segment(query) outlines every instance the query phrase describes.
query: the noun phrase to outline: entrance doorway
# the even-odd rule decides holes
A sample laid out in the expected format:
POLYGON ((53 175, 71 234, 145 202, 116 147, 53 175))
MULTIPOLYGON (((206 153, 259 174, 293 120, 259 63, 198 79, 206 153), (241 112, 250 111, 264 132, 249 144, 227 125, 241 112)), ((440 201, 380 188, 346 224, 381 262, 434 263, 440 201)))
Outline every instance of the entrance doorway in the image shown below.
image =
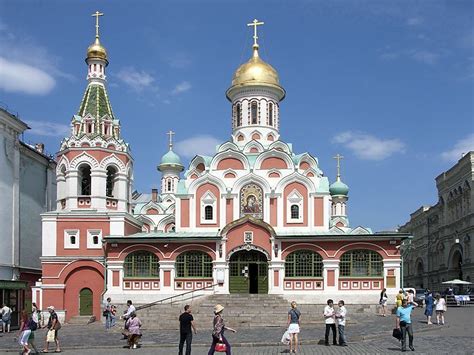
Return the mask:
POLYGON ((268 293, 268 262, 266 256, 258 251, 252 250, 250 251, 240 251, 233 254, 230 259, 229 264, 229 289, 230 293, 239 293, 262 294, 268 293))
POLYGON ((93 295, 92 291, 88 288, 85 288, 80 291, 79 298, 79 315, 84 316, 93 314, 93 295))

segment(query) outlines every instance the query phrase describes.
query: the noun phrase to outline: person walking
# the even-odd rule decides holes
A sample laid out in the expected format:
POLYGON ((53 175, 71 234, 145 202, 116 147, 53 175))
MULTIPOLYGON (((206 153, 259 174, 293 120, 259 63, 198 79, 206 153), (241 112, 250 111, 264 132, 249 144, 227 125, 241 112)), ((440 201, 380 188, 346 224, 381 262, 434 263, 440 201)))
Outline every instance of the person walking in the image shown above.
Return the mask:
POLYGON ((326 328, 325 331, 325 345, 329 347, 329 334, 330 330, 332 330, 333 338, 333 345, 337 345, 336 329, 335 318, 335 313, 333 301, 334 300, 330 299, 327 301, 327 305, 324 309, 323 316, 324 314, 326 328))
POLYGON ((139 339, 142 335, 140 328, 141 328, 142 324, 139 318, 137 317, 135 312, 132 312, 126 322, 126 324, 128 331, 128 345, 130 349, 136 349, 138 346, 138 341, 139 339))
POLYGON ((386 288, 385 288, 381 291, 380 296, 379 303, 381 307, 381 315, 384 317, 386 317, 386 306, 388 298, 386 292, 386 288))
MULTIPOLYGON (((61 326, 56 313, 55 310, 54 306, 50 306, 47 308, 50 314, 47 326, 48 332, 53 331, 54 333, 54 340, 56 347, 55 353, 56 352, 61 352, 59 339, 58 336, 58 332, 61 326)), ((48 336, 46 336, 44 349, 43 349, 42 353, 47 353, 49 352, 48 345, 48 336)))
POLYGON ((10 333, 11 317, 12 310, 5 304, 7 303, 3 303, 2 306, 0 313, 1 313, 2 328, 2 332, 5 333, 10 333))
POLYGON ((337 311, 335 316, 337 320, 338 324, 339 344, 341 346, 347 346, 347 344, 345 334, 345 327, 347 311, 343 300, 338 301, 338 311, 337 311))
POLYGON ((215 352, 215 348, 217 343, 221 343, 225 344, 226 350, 226 355, 231 355, 231 347, 224 335, 225 330, 233 331, 235 334, 236 330, 225 326, 225 322, 222 316, 222 312, 225 308, 219 304, 214 307, 214 313, 215 315, 213 321, 212 343, 208 353, 208 355, 213 355, 215 352))
POLYGON ((30 318, 29 318, 26 310, 25 309, 21 311, 20 320, 20 326, 18 335, 19 343, 22 347, 22 354, 30 354, 31 350, 28 346, 28 340, 31 333, 31 330, 29 326, 30 324, 30 318))
POLYGON ((105 323, 105 329, 110 329, 112 326, 112 321, 113 313, 112 315, 113 310, 113 306, 111 302, 111 298, 109 297, 108 297, 105 304, 104 305, 103 316, 106 318, 105 323))
POLYGON ((291 308, 288 313, 287 329, 290 336, 290 344, 289 342, 290 349, 290 353, 298 353, 298 335, 300 332, 301 312, 297 309, 297 305, 295 301, 291 301, 291 308))
POLYGON ((400 306, 401 308, 402 302, 404 298, 403 290, 401 289, 400 289, 398 294, 396 296, 396 304, 397 310, 400 306))
POLYGON ((127 309, 124 314, 121 318, 122 319, 125 321, 124 326, 123 339, 127 339, 128 338, 128 334, 126 334, 127 329, 128 330, 127 326, 127 322, 129 318, 130 318, 132 313, 135 313, 136 309, 131 300, 127 300, 127 309))
POLYGON ((427 318, 427 324, 429 325, 433 324, 431 320, 432 315, 433 313, 433 309, 434 301, 432 293, 430 290, 427 290, 425 298, 425 311, 424 313, 427 318))
POLYGON ((180 331, 179 350, 178 354, 183 355, 184 342, 186 342, 186 351, 185 355, 191 355, 191 348, 193 333, 197 335, 197 331, 194 323, 194 319, 192 315, 192 310, 190 305, 184 305, 184 312, 180 315, 179 319, 180 325, 180 331))
POLYGON ((402 335, 401 342, 401 347, 402 345, 401 351, 404 352, 406 351, 406 337, 408 332, 409 342, 409 346, 410 350, 415 351, 413 344, 413 331, 411 319, 411 314, 413 309, 418 306, 414 301, 408 305, 408 302, 405 298, 402 302, 402 306, 397 308, 396 317, 396 328, 401 330, 402 335))
POLYGON ((436 299, 434 303, 436 307, 437 324, 440 325, 444 325, 445 323, 444 313, 445 313, 447 308, 445 299, 438 294, 436 294, 436 299))

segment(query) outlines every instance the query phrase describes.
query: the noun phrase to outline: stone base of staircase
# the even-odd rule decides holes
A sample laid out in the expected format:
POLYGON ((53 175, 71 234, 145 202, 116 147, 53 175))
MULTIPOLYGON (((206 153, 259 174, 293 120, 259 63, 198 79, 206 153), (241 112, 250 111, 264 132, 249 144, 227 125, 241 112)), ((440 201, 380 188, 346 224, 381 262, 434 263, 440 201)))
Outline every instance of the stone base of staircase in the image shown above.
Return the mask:
POLYGON ((96 320, 95 316, 74 316, 67 322, 68 324, 77 325, 86 325, 92 323, 94 323, 96 320))

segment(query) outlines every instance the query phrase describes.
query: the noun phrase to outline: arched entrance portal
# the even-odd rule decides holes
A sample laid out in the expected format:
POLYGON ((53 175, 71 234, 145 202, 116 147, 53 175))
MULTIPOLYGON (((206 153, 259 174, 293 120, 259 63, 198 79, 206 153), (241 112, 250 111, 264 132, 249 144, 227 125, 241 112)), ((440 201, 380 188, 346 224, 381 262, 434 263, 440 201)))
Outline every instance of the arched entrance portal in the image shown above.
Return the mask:
POLYGON ((463 262, 461 252, 458 250, 456 250, 453 255, 452 260, 451 269, 455 271, 457 275, 455 277, 459 278, 461 280, 463 279, 462 262, 463 262))
POLYGON ((84 316, 93 314, 93 294, 91 289, 88 288, 84 288, 80 291, 79 296, 79 315, 84 316))
POLYGON ((264 294, 268 293, 268 262, 266 256, 261 252, 254 250, 247 251, 243 250, 234 253, 230 258, 229 263, 229 289, 230 293, 237 293, 264 294))

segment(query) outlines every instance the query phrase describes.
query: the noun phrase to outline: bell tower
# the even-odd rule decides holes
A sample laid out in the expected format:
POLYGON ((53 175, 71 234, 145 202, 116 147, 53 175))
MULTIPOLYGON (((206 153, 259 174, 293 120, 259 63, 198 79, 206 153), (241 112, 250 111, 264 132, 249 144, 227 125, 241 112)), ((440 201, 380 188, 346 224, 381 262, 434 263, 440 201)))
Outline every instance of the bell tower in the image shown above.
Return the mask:
POLYGON ((173 143, 172 138, 175 133, 176 132, 170 131, 166 134, 169 135, 169 150, 162 158, 160 163, 156 168, 162 173, 161 186, 161 194, 175 194, 177 190, 178 183, 180 179, 180 174, 184 169, 179 156, 173 151, 173 143))

